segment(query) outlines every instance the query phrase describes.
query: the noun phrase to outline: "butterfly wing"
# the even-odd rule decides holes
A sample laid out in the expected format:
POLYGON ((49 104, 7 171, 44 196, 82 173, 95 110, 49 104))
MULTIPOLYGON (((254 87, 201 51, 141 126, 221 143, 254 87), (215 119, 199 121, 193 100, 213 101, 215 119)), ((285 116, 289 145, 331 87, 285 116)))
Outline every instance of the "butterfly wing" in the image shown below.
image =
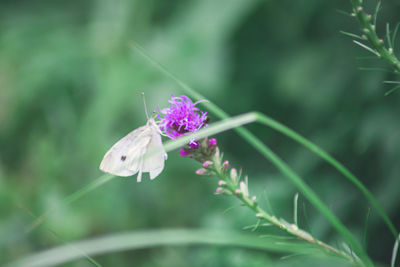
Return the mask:
POLYGON ((147 147, 147 150, 143 157, 142 172, 149 172, 150 176, 150 180, 156 178, 162 171, 164 167, 164 161, 168 158, 164 148, 162 144, 161 136, 158 128, 156 125, 152 125, 151 132, 151 139, 147 147))
POLYGON ((104 172, 119 176, 130 176, 135 174, 139 171, 143 164, 143 157, 147 151, 147 147, 152 138, 152 131, 150 126, 146 125, 141 127, 134 130, 120 140, 106 153, 100 165, 100 169, 104 172))

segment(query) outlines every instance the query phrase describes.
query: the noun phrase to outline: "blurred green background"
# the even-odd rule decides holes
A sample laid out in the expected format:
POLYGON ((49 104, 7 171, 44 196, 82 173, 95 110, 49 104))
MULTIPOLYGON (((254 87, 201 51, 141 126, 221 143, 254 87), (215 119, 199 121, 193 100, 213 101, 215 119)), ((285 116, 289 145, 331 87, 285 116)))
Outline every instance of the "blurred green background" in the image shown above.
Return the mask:
MULTIPOLYGON (((136 41, 173 73, 232 115, 256 110, 266 114, 289 126, 325 149, 355 173, 377 198, 399 229, 400 149, 399 92, 384 98, 384 92, 391 88, 381 83, 386 79, 396 79, 390 73, 358 71, 359 66, 386 66, 377 61, 355 59, 369 54, 353 44, 349 38, 339 34, 339 30, 358 33, 358 26, 354 20, 338 13, 336 9, 351 10, 349 1, 294 0, 264 1, 247 0, 135 1, 124 0, 61 1, 0 1, 0 264, 63 243, 45 229, 52 228, 63 240, 70 241, 130 230, 176 228, 206 228, 242 231, 242 227, 256 222, 253 214, 239 205, 235 199, 213 195, 217 179, 198 177, 194 173, 200 164, 179 157, 177 151, 170 152, 164 172, 151 183, 147 177, 138 185, 135 177, 114 179, 68 207, 59 207, 42 226, 28 234, 23 231, 33 220, 27 210, 37 215, 60 204, 63 198, 102 175, 98 165, 107 149, 131 130, 146 123, 140 92, 145 92, 149 109, 166 107, 171 94, 184 94, 174 81, 166 77, 131 47, 131 41, 136 41), (233 206, 237 208, 224 214, 225 209, 233 206)), ((250 129, 295 169, 361 241, 363 234, 366 214, 370 205, 356 188, 320 159, 295 143, 265 127, 250 124, 250 129)), ((187 247, 164 247, 103 255, 94 258, 106 266, 264 266, 275 261, 275 266, 299 266, 298 258, 279 259, 284 255, 234 248, 191 246, 187 247)), ((240 168, 249 176, 250 189, 261 198, 265 191, 276 215, 292 222, 294 186, 252 148, 232 131, 217 136, 220 147, 233 166, 240 168)), ((367 231, 367 251, 376 262, 389 264, 394 240, 387 228, 372 209, 367 231)), ((300 194, 300 226, 331 245, 339 244, 342 240, 321 215, 300 194)), ((378 32, 382 33, 387 21, 393 24, 399 20, 400 4, 395 0, 386 0, 378 19, 378 32)), ((80 260, 66 266, 90 266, 86 260, 80 260)), ((320 260, 307 259, 303 264, 319 266, 320 260)), ((367 7, 373 11, 376 1, 367 1, 367 7)), ((211 122, 218 120, 210 113, 211 122)))

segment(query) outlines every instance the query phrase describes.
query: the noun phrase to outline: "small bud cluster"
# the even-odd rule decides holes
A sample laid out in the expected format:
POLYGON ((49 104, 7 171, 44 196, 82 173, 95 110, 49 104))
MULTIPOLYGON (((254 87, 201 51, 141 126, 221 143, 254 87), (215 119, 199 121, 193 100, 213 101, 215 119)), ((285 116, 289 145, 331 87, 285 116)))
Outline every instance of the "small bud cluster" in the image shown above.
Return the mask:
POLYGON ((215 151, 217 147, 217 142, 215 138, 208 140, 208 138, 204 138, 201 142, 194 140, 193 140, 189 143, 187 147, 183 148, 179 151, 180 156, 184 157, 188 157, 196 159, 198 161, 203 162, 205 159, 210 157, 215 151))
POLYGON ((183 148, 179 151, 180 156, 192 158, 202 163, 202 168, 198 169, 196 172, 197 175, 211 175, 215 164, 214 159, 215 159, 215 155, 219 153, 217 146, 217 140, 214 138, 211 139, 205 138, 199 142, 200 141, 193 140, 189 143, 187 147, 183 148))
POLYGON ((209 139, 205 138, 199 142, 194 140, 189 143, 188 146, 180 150, 180 156, 192 158, 202 163, 202 168, 196 170, 196 174, 201 176, 216 175, 223 179, 218 181, 218 185, 216 189, 215 194, 235 195, 239 197, 244 201, 251 205, 257 205, 256 198, 255 196, 250 196, 248 188, 248 180, 247 176, 243 179, 241 179, 241 170, 238 172, 236 168, 232 168, 228 160, 224 160, 217 146, 217 140, 214 138, 209 139))

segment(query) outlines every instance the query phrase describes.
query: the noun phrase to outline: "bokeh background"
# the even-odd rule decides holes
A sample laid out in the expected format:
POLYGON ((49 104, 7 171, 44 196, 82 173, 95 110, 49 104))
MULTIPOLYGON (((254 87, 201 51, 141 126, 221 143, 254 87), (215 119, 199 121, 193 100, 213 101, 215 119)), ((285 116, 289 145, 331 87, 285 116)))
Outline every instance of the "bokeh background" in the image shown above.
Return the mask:
MULTIPOLYGON (((397 78, 390 73, 359 71, 359 67, 386 67, 378 61, 356 59, 370 55, 338 31, 358 32, 358 26, 352 18, 339 14, 336 9, 350 10, 350 1, 292 0, 267 1, 245 0, 182 0, 48 1, 0 1, 0 262, 4 263, 62 243, 46 229, 51 228, 66 242, 125 231, 173 228, 205 228, 241 231, 243 227, 256 222, 252 213, 240 207, 235 199, 213 195, 217 181, 213 178, 197 177, 194 172, 200 164, 180 157, 176 151, 170 153, 164 172, 155 180, 136 183, 135 177, 115 179, 92 192, 70 206, 58 207, 64 198, 102 175, 98 166, 106 150, 120 138, 146 121, 140 92, 145 91, 149 110, 167 106, 171 94, 182 95, 182 91, 174 81, 164 75, 133 49, 130 42, 135 41, 173 73, 232 115, 258 110, 287 125, 321 146, 352 170, 373 193, 399 228, 400 151, 399 92, 384 98, 384 92, 391 89, 381 81, 397 78), (58 209, 42 226, 29 233, 23 232, 33 219, 28 212, 38 215, 53 207, 58 209), (232 212, 223 213, 228 207, 235 207, 232 212)), ((287 138, 263 126, 249 125, 250 129, 296 170, 361 241, 363 235, 366 215, 370 206, 358 190, 343 177, 317 157, 287 138)), ((236 248, 196 246, 183 247, 164 247, 103 255, 94 258, 105 266, 262 266, 300 266, 297 257, 281 259, 282 255, 236 248)), ((250 189, 264 202, 262 195, 266 194, 276 215, 292 222, 295 187, 234 132, 227 132, 217 136, 220 147, 233 165, 249 175, 250 189)), ((367 228, 367 251, 377 263, 389 264, 394 240, 387 228, 372 209, 367 228)), ((300 225, 321 239, 333 245, 340 244, 341 239, 322 216, 300 195, 300 225)), ((386 22, 394 23, 400 20, 400 3, 395 0, 386 0, 378 17, 378 31, 382 34, 386 22)), ((79 260, 65 266, 91 266, 86 260, 79 260)), ((302 259, 301 263, 320 264, 316 259, 302 259)), ((373 11, 376 1, 369 0, 366 7, 373 11)), ((210 113, 211 123, 218 119, 210 113)))

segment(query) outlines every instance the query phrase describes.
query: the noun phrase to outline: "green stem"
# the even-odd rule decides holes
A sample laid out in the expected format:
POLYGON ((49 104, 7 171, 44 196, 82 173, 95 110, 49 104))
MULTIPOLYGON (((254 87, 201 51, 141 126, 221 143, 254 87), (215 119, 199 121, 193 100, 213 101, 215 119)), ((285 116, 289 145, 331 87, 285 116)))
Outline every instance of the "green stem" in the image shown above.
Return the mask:
POLYGON ((254 200, 251 199, 242 192, 238 194, 234 192, 239 189, 237 185, 228 177, 224 173, 218 165, 214 165, 213 171, 218 178, 226 183, 225 188, 227 188, 231 194, 235 196, 246 206, 255 212, 257 217, 265 220, 274 225, 278 227, 282 230, 300 239, 313 244, 330 253, 332 253, 359 265, 360 266, 367 266, 359 259, 350 255, 331 246, 315 238, 307 232, 301 229, 295 224, 291 224, 270 214, 258 206, 258 203, 254 200))
POLYGON ((394 53, 392 48, 386 48, 383 40, 379 38, 376 32, 376 26, 371 23, 372 18, 364 10, 362 4, 362 0, 350 0, 353 8, 353 15, 357 20, 361 27, 363 34, 362 38, 367 41, 368 41, 371 46, 376 50, 378 57, 383 59, 393 67, 396 73, 400 73, 400 62, 394 53))
POLYGON ((367 255, 363 250, 359 243, 355 238, 339 219, 332 213, 320 199, 317 195, 302 179, 299 175, 298 175, 281 159, 271 150, 263 144, 259 139, 251 138, 253 135, 242 127, 236 129, 240 135, 250 142, 254 148, 255 148, 267 158, 272 163, 287 177, 293 182, 296 186, 307 198, 331 223, 336 229, 351 245, 357 255, 369 266, 374 266, 372 262, 367 255))

